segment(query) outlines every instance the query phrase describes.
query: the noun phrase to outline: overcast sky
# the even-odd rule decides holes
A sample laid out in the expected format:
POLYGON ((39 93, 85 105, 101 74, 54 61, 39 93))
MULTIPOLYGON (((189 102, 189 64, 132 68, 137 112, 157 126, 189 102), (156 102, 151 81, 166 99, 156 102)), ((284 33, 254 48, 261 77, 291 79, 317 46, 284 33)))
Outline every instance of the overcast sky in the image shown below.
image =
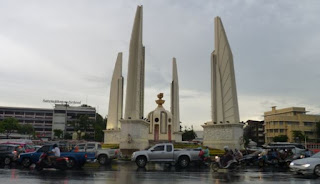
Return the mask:
POLYGON ((249 119, 263 120, 263 112, 270 110, 272 105, 281 108, 296 106, 306 107, 312 114, 320 114, 320 50, 320 1, 283 0, 279 1, 268 0, 264 1, 254 0, 193 0, 129 1, 119 0, 110 1, 100 0, 36 0, 0 0, 0 106, 44 107, 51 108, 51 104, 42 103, 42 99, 76 100, 94 106, 101 115, 106 116, 108 111, 109 93, 112 74, 118 51, 123 53, 123 72, 126 84, 129 44, 135 12, 137 5, 143 5, 143 42, 146 48, 145 103, 145 116, 157 106, 154 101, 158 93, 163 92, 165 101, 164 108, 170 110, 170 87, 172 67, 172 56, 177 58, 180 92, 180 116, 184 126, 192 126, 199 131, 203 123, 210 120, 211 105, 210 100, 210 55, 214 48, 214 16, 221 16, 233 52, 240 113, 240 118, 243 122, 249 119))

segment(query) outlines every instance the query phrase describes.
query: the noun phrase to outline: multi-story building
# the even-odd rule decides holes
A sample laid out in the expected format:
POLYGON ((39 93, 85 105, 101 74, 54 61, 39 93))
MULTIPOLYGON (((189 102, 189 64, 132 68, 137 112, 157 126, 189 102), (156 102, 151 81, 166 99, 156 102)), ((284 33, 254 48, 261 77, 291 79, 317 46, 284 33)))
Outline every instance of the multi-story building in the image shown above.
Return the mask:
MULTIPOLYGON (((75 132, 74 128, 70 122, 74 122, 75 121, 82 115, 87 115, 89 118, 89 120, 96 120, 96 109, 92 107, 84 105, 79 107, 62 105, 60 104, 55 105, 55 106, 53 115, 52 132, 56 129, 60 129, 65 131, 66 132, 71 134, 75 132)), ((88 129, 86 133, 93 134, 94 134, 94 130, 93 127, 88 127, 88 129)), ((52 139, 53 137, 53 132, 52 134, 52 139)))
MULTIPOLYGON (((37 136, 40 138, 48 139, 52 139, 54 137, 53 130, 56 129, 61 129, 65 133, 70 133, 70 134, 74 133, 74 127, 69 123, 74 121, 81 115, 88 115, 89 119, 94 121, 96 118, 96 112, 95 108, 87 106, 79 106, 79 107, 64 105, 56 104, 53 109, 45 108, 36 108, 14 107, 0 107, 0 121, 4 120, 5 118, 12 117, 16 118, 20 124, 30 124, 33 126, 37 136)), ((10 135, 16 138, 23 137, 23 135, 14 134, 10 135)), ((94 132, 92 126, 86 133, 93 134, 94 132)))
MULTIPOLYGON (((264 113, 265 129, 265 139, 266 143, 272 142, 275 136, 283 135, 287 135, 289 139, 288 142, 296 142, 296 138, 293 135, 293 131, 301 131, 304 135, 308 136, 309 142, 316 142, 317 138, 316 131, 316 123, 320 121, 320 115, 314 115, 306 114, 306 111, 304 107, 291 107, 282 109, 278 109, 274 106, 272 110, 264 113)), ((304 141, 303 139, 299 141, 304 141)))
POLYGON ((247 131, 251 134, 250 135, 249 137, 253 140, 252 141, 256 142, 258 146, 262 146, 265 142, 264 127, 264 121, 262 121, 248 120, 246 123, 246 129, 250 129, 250 131, 247 131))

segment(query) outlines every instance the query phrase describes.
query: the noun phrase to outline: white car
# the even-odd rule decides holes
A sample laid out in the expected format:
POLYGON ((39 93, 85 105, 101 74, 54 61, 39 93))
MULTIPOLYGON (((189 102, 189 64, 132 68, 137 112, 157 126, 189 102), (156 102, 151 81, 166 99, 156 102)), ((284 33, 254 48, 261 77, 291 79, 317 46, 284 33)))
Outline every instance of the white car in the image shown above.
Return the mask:
POLYGON ((310 174, 314 174, 319 177, 320 177, 320 152, 318 152, 318 153, 308 158, 301 159, 295 160, 290 163, 290 170, 298 174, 308 175, 310 174))

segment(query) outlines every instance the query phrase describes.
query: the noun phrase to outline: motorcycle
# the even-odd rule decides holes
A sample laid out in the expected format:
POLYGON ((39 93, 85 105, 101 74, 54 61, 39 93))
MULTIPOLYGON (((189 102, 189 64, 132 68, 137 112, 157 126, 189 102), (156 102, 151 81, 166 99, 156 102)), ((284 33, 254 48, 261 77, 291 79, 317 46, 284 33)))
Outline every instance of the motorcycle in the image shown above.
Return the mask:
POLYGON ((224 165, 221 163, 221 160, 219 156, 216 156, 214 161, 211 162, 211 166, 210 166, 213 171, 215 172, 219 170, 220 169, 234 169, 238 167, 240 165, 238 161, 234 158, 230 160, 224 165))
POLYGON ((59 157, 53 160, 51 164, 49 164, 48 157, 48 153, 42 153, 40 157, 38 163, 37 161, 35 169, 39 171, 43 170, 43 168, 53 168, 61 170, 65 170, 67 169, 67 165, 69 161, 67 157, 59 157))

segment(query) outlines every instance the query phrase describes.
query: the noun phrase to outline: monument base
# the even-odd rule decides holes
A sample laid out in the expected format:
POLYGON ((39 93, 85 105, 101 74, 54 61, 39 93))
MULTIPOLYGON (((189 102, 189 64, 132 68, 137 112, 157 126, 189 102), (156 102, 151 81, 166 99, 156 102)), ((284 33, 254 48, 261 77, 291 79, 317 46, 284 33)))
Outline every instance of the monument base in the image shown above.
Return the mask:
POLYGON ((175 132, 173 133, 175 142, 182 142, 182 136, 183 132, 175 132))
POLYGON ((104 144, 120 144, 120 140, 121 132, 120 130, 104 130, 104 144))
POLYGON ((149 128, 149 124, 147 121, 143 120, 133 120, 130 119, 126 120, 120 120, 121 124, 121 136, 119 140, 120 140, 120 150, 122 150, 129 153, 138 150, 143 150, 149 146, 148 135, 149 128))
POLYGON ((227 123, 219 124, 214 124, 211 122, 209 122, 204 125, 202 125, 202 126, 204 130, 203 145, 212 148, 222 149, 226 146, 227 146, 232 149, 243 149, 243 125, 239 123, 235 124, 236 123, 231 123, 225 124, 227 123))

